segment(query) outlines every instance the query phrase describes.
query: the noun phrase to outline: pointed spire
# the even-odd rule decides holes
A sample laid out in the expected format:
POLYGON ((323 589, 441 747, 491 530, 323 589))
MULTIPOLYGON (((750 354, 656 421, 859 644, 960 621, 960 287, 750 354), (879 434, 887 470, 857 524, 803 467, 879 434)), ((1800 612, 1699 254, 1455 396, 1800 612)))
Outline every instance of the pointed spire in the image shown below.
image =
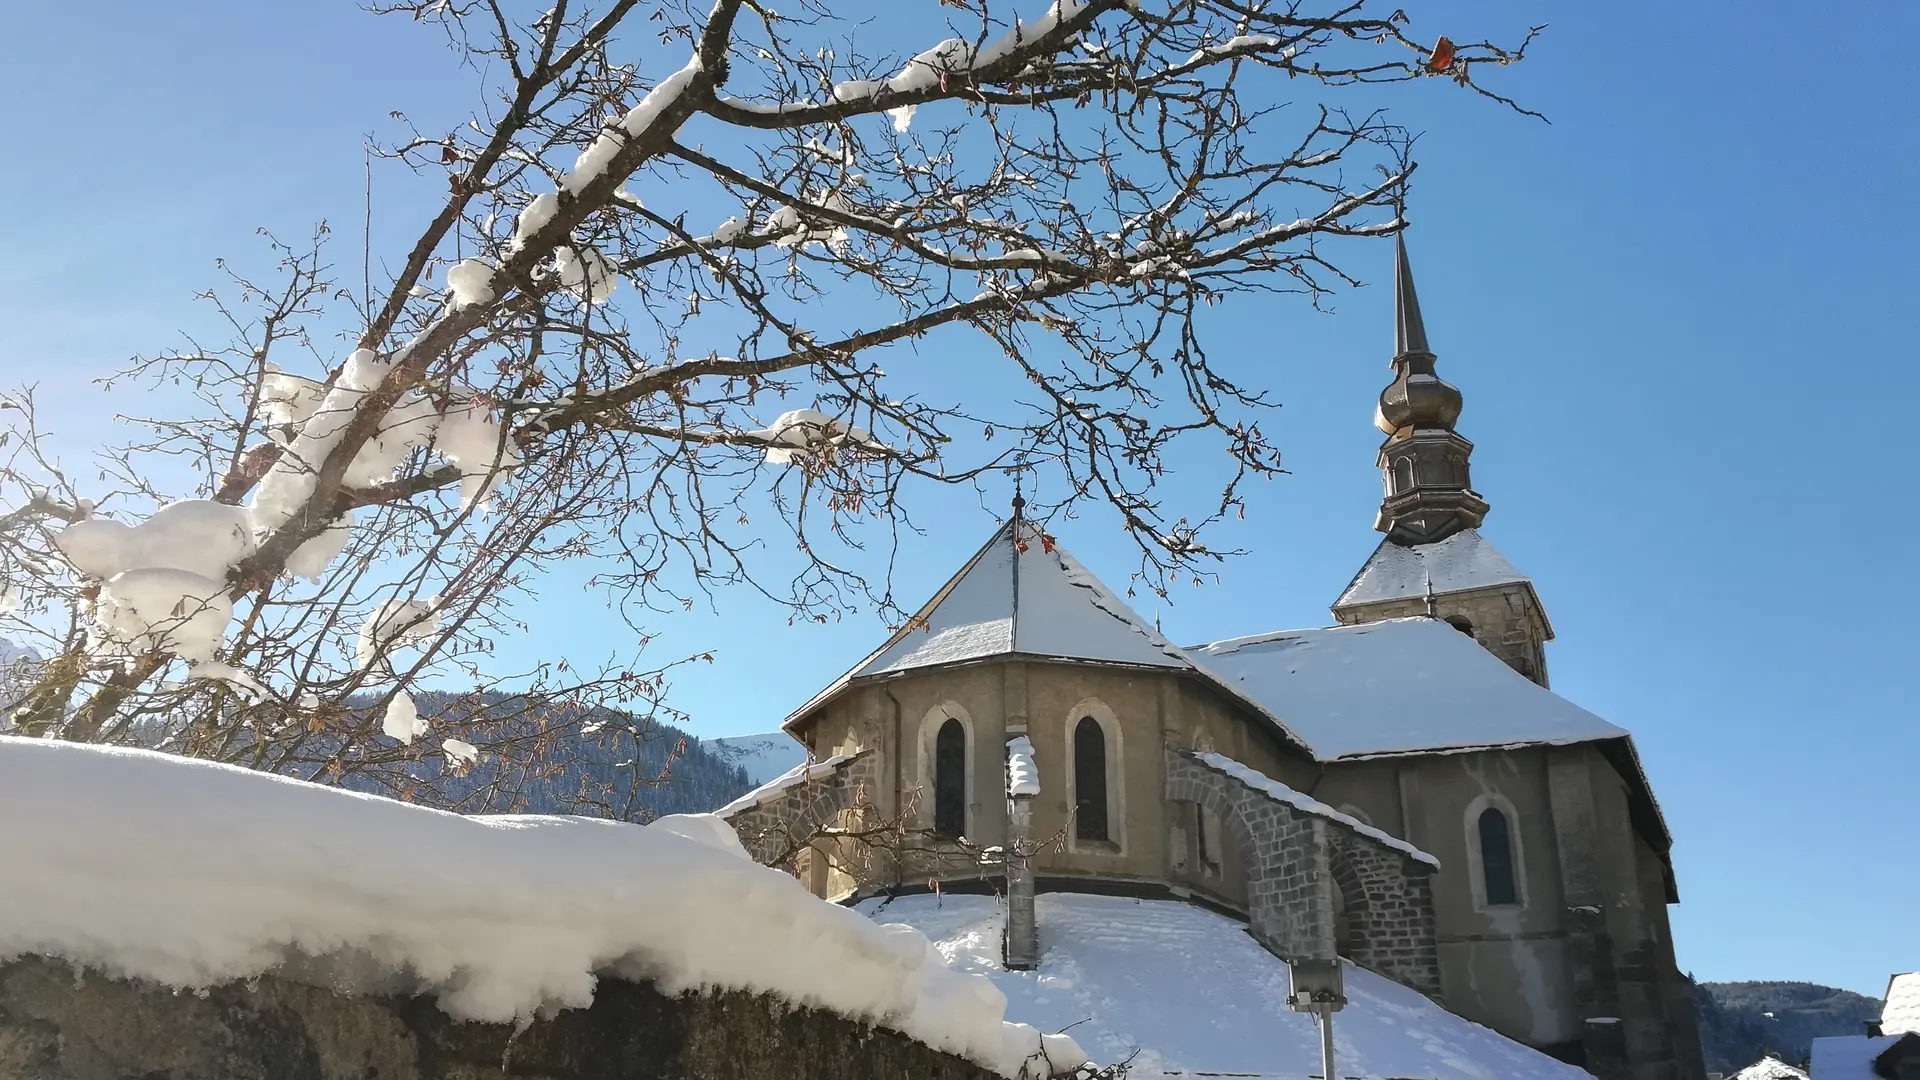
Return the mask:
POLYGON ((1396 323, 1396 358, 1413 353, 1431 354, 1402 232, 1396 236, 1395 299, 1396 323))
POLYGON ((1438 376, 1415 289, 1403 234, 1396 236, 1395 269, 1396 352, 1393 361, 1394 379, 1380 394, 1374 423, 1387 437, 1378 458, 1387 490, 1374 527, 1406 546, 1439 541, 1465 528, 1477 527, 1487 511, 1487 504, 1471 487, 1468 468, 1472 444, 1453 430, 1464 403, 1459 389, 1438 376))

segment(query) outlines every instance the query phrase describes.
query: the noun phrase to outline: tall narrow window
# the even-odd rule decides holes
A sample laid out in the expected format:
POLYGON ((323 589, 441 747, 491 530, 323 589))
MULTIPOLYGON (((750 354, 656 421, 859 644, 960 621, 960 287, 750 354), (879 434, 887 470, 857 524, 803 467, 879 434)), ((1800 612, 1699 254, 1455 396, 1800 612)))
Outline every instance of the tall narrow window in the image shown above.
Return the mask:
POLYGON ((1109 839, 1105 736, 1100 724, 1093 717, 1083 717, 1076 726, 1074 736, 1074 781, 1076 797, 1075 834, 1078 840, 1105 841, 1109 839))
POLYGON ((958 719, 949 718, 938 731, 935 750, 934 804, 934 827, 936 834, 951 837, 961 836, 965 830, 967 741, 965 728, 958 719))
POLYGON ((1518 903, 1518 897, 1510 825, 1507 815, 1499 809, 1490 807, 1481 813, 1478 823, 1483 878, 1486 903, 1490 905, 1509 905, 1518 903))

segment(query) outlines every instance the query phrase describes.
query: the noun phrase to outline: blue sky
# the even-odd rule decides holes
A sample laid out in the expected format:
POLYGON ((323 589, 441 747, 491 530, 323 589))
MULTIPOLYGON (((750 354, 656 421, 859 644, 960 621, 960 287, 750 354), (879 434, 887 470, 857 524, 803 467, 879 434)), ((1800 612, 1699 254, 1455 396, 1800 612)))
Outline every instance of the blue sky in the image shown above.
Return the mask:
MULTIPOLYGON (((1634 731, 1673 830, 1683 903, 1673 911, 1681 963, 1704 979, 1801 978, 1878 994, 1889 971, 1920 968, 1920 872, 1906 850, 1920 811, 1913 775, 1920 744, 1911 680, 1920 669, 1910 442, 1919 141, 1910 109, 1920 11, 1906 4, 1833 3, 1813 20, 1801 5, 1717 1, 1688 4, 1470 4, 1456 18, 1473 31, 1551 23, 1529 60, 1501 82, 1554 122, 1527 121, 1434 81, 1391 97, 1397 119, 1423 134, 1409 241, 1440 371, 1464 390, 1478 486, 1494 506, 1484 532, 1536 581, 1559 635, 1548 656, 1556 691, 1634 731)), ((107 435, 113 408, 87 385, 128 354, 178 343, 180 329, 211 329, 189 295, 216 282, 215 257, 258 266, 257 226, 298 237, 320 216, 358 236, 364 136, 388 132, 387 109, 443 120, 465 108, 474 84, 428 32, 332 3, 106 4, 14 6, 0 35, 0 144, 9 148, 0 183, 0 383, 37 380, 70 458, 107 435)), ((1215 539, 1254 552, 1172 606, 1140 605, 1180 641, 1326 623, 1326 607, 1375 545, 1372 407, 1391 347, 1390 245, 1350 249, 1348 265, 1382 285, 1339 296, 1327 316, 1290 303, 1245 302, 1220 312, 1212 346, 1287 404, 1269 428, 1292 474, 1254 489, 1245 519, 1215 539)), ((664 651, 717 648, 716 663, 682 679, 677 698, 707 736, 765 730, 879 639, 872 617, 798 627, 743 594, 662 626, 664 651)), ((905 547, 897 574, 908 597, 930 592, 995 525, 971 493, 927 492, 916 512, 930 531, 905 547)), ((521 655, 595 657, 624 648, 625 628, 565 579, 553 581, 521 655)), ((1087 565, 1118 583, 1132 563, 1112 524, 1092 514, 1057 531, 1087 565)), ((376 179, 376 243, 395 247, 414 218, 399 176, 376 179)), ((1413 6, 1419 37, 1457 31, 1426 4, 1413 6)), ((935 352, 892 363, 954 362, 935 352)))

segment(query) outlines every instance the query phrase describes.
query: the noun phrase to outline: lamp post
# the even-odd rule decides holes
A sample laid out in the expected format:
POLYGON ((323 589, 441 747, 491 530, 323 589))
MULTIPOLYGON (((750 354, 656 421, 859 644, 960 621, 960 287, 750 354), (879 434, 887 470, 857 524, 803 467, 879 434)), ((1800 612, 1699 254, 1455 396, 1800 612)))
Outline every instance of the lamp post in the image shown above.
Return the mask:
POLYGON ((1298 960, 1290 962, 1290 993, 1285 1002, 1294 1011, 1315 1015, 1318 1019, 1322 1040, 1323 1080, 1335 1080, 1332 1016, 1345 1005, 1342 964, 1337 958, 1330 960, 1298 960))

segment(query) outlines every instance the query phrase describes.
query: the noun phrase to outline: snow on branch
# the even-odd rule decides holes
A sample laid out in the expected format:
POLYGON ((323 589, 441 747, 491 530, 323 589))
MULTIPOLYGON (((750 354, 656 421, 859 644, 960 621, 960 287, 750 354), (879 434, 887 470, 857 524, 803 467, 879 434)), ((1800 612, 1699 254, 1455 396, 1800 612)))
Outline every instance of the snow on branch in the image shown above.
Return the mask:
MULTIPOLYGON (((331 278, 321 228, 306 249, 271 241, 275 281, 239 276, 213 301, 234 332, 228 346, 133 360, 125 378, 186 388, 192 414, 149 417, 84 480, 40 451, 28 395, 0 401, 11 442, 0 442, 0 555, 17 624, 51 657, 20 710, 22 730, 122 741, 159 737, 185 752, 409 791, 423 759, 475 772, 537 767, 555 745, 502 725, 426 733, 400 700, 427 671, 502 687, 497 641, 537 620, 554 568, 593 566, 593 588, 623 613, 683 611, 709 591, 739 583, 816 620, 859 609, 899 615, 870 531, 897 531, 927 485, 1000 484, 1012 468, 1034 473, 1036 518, 1104 503, 1140 549, 1142 587, 1158 591, 1234 552, 1211 532, 1240 511, 1244 481, 1280 472, 1279 450, 1261 426, 1283 387, 1239 380, 1208 335, 1207 308, 1250 298, 1295 297, 1304 311, 1385 265, 1360 239, 1398 232, 1413 176, 1409 137, 1365 98, 1343 111, 1348 86, 1401 81, 1404 92, 1487 92, 1479 79, 1525 54, 1484 41, 1435 52, 1415 16, 1312 1, 1271 9, 1199 0, 1175 18, 1118 0, 1043 0, 968 14, 924 0, 882 14, 896 20, 911 48, 873 53, 837 19, 790 20, 737 0, 667 0, 658 28, 626 0, 591 14, 563 7, 517 27, 484 7, 405 0, 393 7, 441 29, 490 96, 468 122, 431 130, 397 112, 378 151, 436 202, 403 247, 369 251, 351 288, 331 278), (451 598, 427 619, 392 618, 381 602, 426 581, 451 598), (390 706, 356 711, 340 703, 376 684, 390 706), (337 354, 318 345, 343 324, 364 328, 337 354), (416 645, 415 671, 386 659, 416 645)), ((558 657, 516 676, 545 732, 580 729, 583 703, 661 702, 665 677, 624 656, 575 674, 558 657)), ((1261 310, 1274 348, 1291 333, 1284 303, 1261 310)))

